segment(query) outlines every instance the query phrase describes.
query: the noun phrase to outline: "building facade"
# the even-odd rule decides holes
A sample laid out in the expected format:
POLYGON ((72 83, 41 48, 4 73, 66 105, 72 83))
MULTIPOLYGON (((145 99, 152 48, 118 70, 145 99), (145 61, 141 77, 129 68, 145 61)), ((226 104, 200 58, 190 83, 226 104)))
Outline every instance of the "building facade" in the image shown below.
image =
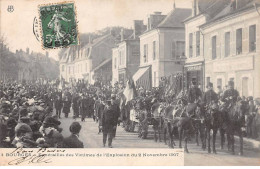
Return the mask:
MULTIPOLYGON (((97 38, 92 40, 91 36, 88 44, 84 46, 75 46, 70 48, 66 50, 63 56, 60 60, 60 68, 61 76, 68 82, 72 81, 83 80, 88 83, 93 84, 97 78, 98 77, 93 70, 103 62, 108 59, 112 59, 112 48, 115 47, 116 42, 116 38, 110 33, 97 38)), ((112 69, 110 69, 110 74, 112 74, 112 69)))
POLYGON ((259 88, 260 84, 260 78, 259 76, 260 68, 259 64, 260 62, 260 4, 253 1, 237 1, 235 5, 234 2, 230 2, 230 5, 225 8, 219 13, 217 17, 200 27, 204 37, 204 47, 205 69, 205 83, 212 82, 216 90, 217 86, 221 88, 228 84, 228 81, 234 81, 235 87, 239 92, 241 96, 247 96, 260 97, 260 92, 259 88))
POLYGON ((210 20, 218 15, 218 14, 225 6, 229 4, 230 0, 217 0, 219 1, 210 0, 206 1, 202 0, 192 0, 192 11, 191 16, 184 20, 185 26, 185 37, 186 43, 185 47, 186 59, 184 71, 185 71, 185 88, 188 89, 192 81, 196 82, 201 89, 204 90, 206 86, 204 80, 205 74, 204 49, 208 50, 204 48, 205 38, 200 28, 200 26, 206 23, 210 20))
POLYGON ((140 41, 138 36, 145 30, 145 27, 142 20, 134 20, 134 29, 132 30, 128 30, 122 29, 121 34, 121 42, 117 43, 117 47, 113 48, 112 67, 113 77, 112 84, 115 84, 116 82, 125 83, 127 79, 127 76, 131 76, 135 74, 140 64, 140 41))
POLYGON ((134 76, 134 81, 136 81, 136 85, 148 89, 152 87, 158 87, 161 78, 178 72, 182 72, 183 66, 181 62, 182 58, 185 54, 185 32, 184 25, 181 21, 185 19, 191 14, 191 9, 175 8, 167 15, 163 15, 162 16, 160 12, 156 12, 148 17, 148 21, 147 30, 140 36, 140 65, 139 69, 134 76))

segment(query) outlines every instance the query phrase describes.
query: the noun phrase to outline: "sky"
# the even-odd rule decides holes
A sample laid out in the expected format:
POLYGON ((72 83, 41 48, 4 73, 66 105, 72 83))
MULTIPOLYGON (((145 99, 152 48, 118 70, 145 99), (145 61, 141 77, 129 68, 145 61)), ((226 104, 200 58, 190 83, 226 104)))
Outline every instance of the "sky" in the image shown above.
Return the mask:
MULTIPOLYGON (((122 26, 127 28, 131 28, 133 24, 133 20, 144 20, 145 24, 148 15, 156 11, 162 12, 162 14, 166 14, 173 9, 174 0, 75 0, 75 2, 79 34, 84 33, 93 32, 109 26, 122 26)), ((0 0, 0 35, 5 38, 10 50, 14 52, 21 49, 25 51, 28 46, 31 51, 45 53, 46 51, 42 49, 41 42, 38 41, 33 33, 33 21, 35 17, 39 19, 38 5, 47 4, 51 2, 64 2, 64 0, 0 0), (7 9, 9 5, 13 5, 14 11, 8 13, 7 9)), ((191 8, 191 0, 175 0, 175 4, 177 8, 191 8)), ((51 57, 57 60, 58 58, 58 53, 59 49, 51 49, 47 51, 51 57)))

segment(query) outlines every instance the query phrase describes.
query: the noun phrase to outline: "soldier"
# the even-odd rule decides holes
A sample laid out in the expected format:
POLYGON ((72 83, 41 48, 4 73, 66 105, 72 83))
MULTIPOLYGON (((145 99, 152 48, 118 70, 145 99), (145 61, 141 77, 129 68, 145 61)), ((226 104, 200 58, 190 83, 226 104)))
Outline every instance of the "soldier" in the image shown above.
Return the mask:
POLYGON ((66 148, 84 148, 83 142, 78 139, 79 137, 79 133, 81 129, 81 125, 77 122, 73 122, 70 127, 69 130, 70 128, 71 135, 68 137, 64 139, 63 143, 63 147, 66 148))
POLYGON ((218 96, 213 89, 213 83, 209 83, 208 88, 208 89, 203 96, 202 101, 203 104, 205 105, 209 105, 213 103, 217 103, 218 101, 218 96))
POLYGON ((194 81, 192 81, 192 83, 191 87, 188 91, 188 102, 191 103, 197 103, 202 96, 202 92, 201 91, 197 86, 196 82, 194 81))
POLYGON ((228 84, 228 89, 225 91, 221 100, 225 103, 227 109, 228 109, 236 103, 239 96, 239 92, 235 89, 234 88, 234 83, 233 81, 229 81, 228 84))

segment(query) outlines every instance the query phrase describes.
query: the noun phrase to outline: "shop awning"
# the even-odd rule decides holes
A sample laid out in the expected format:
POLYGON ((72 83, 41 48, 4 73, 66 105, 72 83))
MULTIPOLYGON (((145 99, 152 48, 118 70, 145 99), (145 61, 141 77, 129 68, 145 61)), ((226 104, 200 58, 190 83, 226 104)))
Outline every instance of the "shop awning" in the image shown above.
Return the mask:
POLYGON ((150 89, 151 87, 151 80, 149 74, 150 72, 149 71, 150 67, 142 67, 144 68, 139 68, 137 72, 133 75, 133 79, 135 83, 135 85, 140 87, 141 86, 146 89, 150 89))

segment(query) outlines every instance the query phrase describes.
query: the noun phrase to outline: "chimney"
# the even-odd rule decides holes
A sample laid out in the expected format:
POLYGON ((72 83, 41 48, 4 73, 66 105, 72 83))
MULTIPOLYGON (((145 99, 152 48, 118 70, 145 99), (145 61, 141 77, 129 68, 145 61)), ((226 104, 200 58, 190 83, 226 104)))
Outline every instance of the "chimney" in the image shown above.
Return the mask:
POLYGON ((124 39, 124 29, 122 28, 120 33, 121 37, 121 41, 125 40, 124 39))
POLYGON ((30 55, 29 54, 29 48, 27 46, 26 50, 26 54, 30 55))
POLYGON ((196 16, 197 12, 196 9, 197 11, 197 0, 193 0, 192 3, 192 17, 196 16))
POLYGON ((139 34, 140 36, 142 32, 143 32, 144 28, 143 20, 134 20, 134 39, 138 38, 139 34))

